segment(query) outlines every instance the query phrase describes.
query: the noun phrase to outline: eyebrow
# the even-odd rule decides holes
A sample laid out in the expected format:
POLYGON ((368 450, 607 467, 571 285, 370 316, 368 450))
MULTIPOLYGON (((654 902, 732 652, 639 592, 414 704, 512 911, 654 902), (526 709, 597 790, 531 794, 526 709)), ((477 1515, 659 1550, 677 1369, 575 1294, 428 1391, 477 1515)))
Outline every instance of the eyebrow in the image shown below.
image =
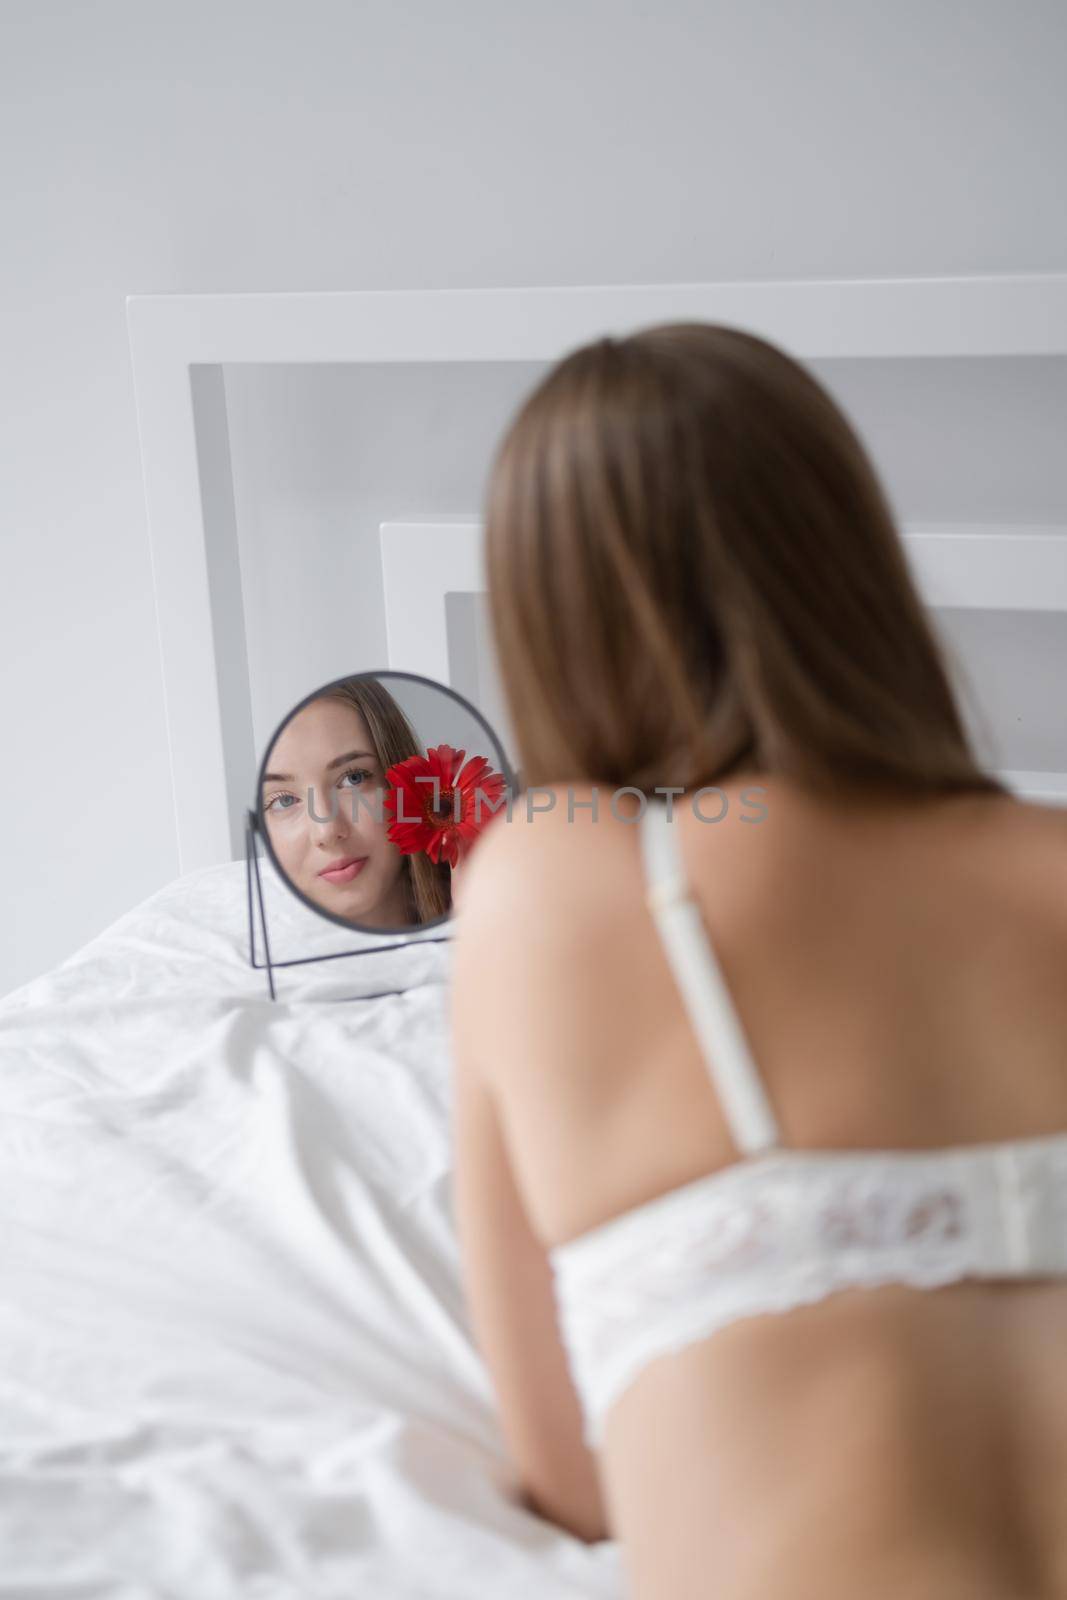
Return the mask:
MULTIPOLYGON (((354 759, 366 759, 375 760, 376 758, 373 752, 365 751, 352 751, 335 758, 328 764, 326 770, 331 771, 354 759)), ((264 774, 263 783, 278 782, 291 782, 296 781, 291 774, 268 773, 264 774)))

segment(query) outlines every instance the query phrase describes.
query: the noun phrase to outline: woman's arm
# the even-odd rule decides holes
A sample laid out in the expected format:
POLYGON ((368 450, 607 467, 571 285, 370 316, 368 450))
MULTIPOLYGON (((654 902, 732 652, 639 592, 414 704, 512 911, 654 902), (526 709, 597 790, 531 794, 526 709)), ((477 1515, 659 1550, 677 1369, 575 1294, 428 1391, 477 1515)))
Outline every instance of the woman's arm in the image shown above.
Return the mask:
POLYGON ((587 1542, 611 1538, 596 1460, 583 1440, 581 1412, 559 1334, 550 1262, 530 1225, 513 1175, 498 1110, 477 1046, 479 993, 484 994, 486 965, 480 960, 476 927, 465 924, 455 939, 452 999, 454 1194, 466 1292, 473 1328, 495 1387, 503 1431, 520 1476, 525 1502, 537 1513, 587 1542))

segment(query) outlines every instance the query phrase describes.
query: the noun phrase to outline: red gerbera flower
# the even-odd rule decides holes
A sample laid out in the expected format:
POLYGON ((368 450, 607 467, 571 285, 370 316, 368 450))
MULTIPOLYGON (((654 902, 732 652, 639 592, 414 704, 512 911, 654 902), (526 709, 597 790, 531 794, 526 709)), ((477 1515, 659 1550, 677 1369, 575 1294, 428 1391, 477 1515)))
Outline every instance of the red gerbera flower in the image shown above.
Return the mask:
POLYGON ((423 851, 432 862, 445 861, 453 868, 470 853, 474 840, 496 813, 494 808, 506 789, 505 780, 482 756, 472 756, 464 763, 466 751, 443 744, 428 749, 426 757, 412 756, 390 767, 385 776, 393 786, 383 796, 383 813, 391 819, 387 836, 406 855, 423 851))

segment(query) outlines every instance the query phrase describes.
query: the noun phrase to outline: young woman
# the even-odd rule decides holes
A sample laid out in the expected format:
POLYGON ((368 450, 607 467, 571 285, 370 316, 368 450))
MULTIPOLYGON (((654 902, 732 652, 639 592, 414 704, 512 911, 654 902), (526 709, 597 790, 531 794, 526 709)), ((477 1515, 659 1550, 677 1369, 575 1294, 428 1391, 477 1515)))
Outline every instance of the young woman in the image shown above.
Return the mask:
POLYGON ((285 724, 270 753, 262 798, 271 843, 284 874, 312 901, 339 916, 370 927, 397 928, 434 920, 451 908, 450 869, 446 862, 434 863, 423 853, 404 854, 387 836, 391 818, 382 805, 389 767, 423 751, 406 715, 388 690, 371 676, 356 676, 339 682, 303 708, 285 724))
POLYGON ((853 430, 822 386, 770 343, 725 327, 673 324, 582 348, 554 368, 522 407, 496 455, 487 496, 487 564, 494 640, 526 790, 474 854, 457 917, 453 1001, 457 1213, 470 1305, 526 1503, 584 1540, 619 1538, 636 1600, 1018 1600, 1067 1592, 1067 815, 1016 799, 978 765, 878 480, 853 430))

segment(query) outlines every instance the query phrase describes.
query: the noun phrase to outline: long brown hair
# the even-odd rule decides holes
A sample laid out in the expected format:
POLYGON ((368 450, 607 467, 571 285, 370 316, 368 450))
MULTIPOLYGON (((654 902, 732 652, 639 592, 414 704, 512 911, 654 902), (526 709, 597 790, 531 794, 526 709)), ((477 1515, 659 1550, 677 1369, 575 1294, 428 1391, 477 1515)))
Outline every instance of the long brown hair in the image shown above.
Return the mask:
MULTIPOLYGON (((376 678, 358 675, 340 681, 325 691, 319 698, 337 700, 352 707, 362 715, 377 759, 384 773, 390 766, 411 756, 425 754, 407 717, 395 699, 376 678)), ((403 855, 401 861, 407 917, 412 923, 424 923, 446 914, 451 908, 451 870, 446 862, 434 863, 422 852, 403 855)))
POLYGON ((765 339, 725 326, 681 322, 587 344, 555 365, 522 405, 496 451, 486 496, 486 555, 493 640, 518 749, 522 785, 591 780, 640 789, 711 784, 742 764, 832 794, 846 788, 914 795, 964 791, 1009 792, 975 759, 950 683, 948 665, 914 584, 886 497, 861 442, 831 396, 803 367, 765 339))

